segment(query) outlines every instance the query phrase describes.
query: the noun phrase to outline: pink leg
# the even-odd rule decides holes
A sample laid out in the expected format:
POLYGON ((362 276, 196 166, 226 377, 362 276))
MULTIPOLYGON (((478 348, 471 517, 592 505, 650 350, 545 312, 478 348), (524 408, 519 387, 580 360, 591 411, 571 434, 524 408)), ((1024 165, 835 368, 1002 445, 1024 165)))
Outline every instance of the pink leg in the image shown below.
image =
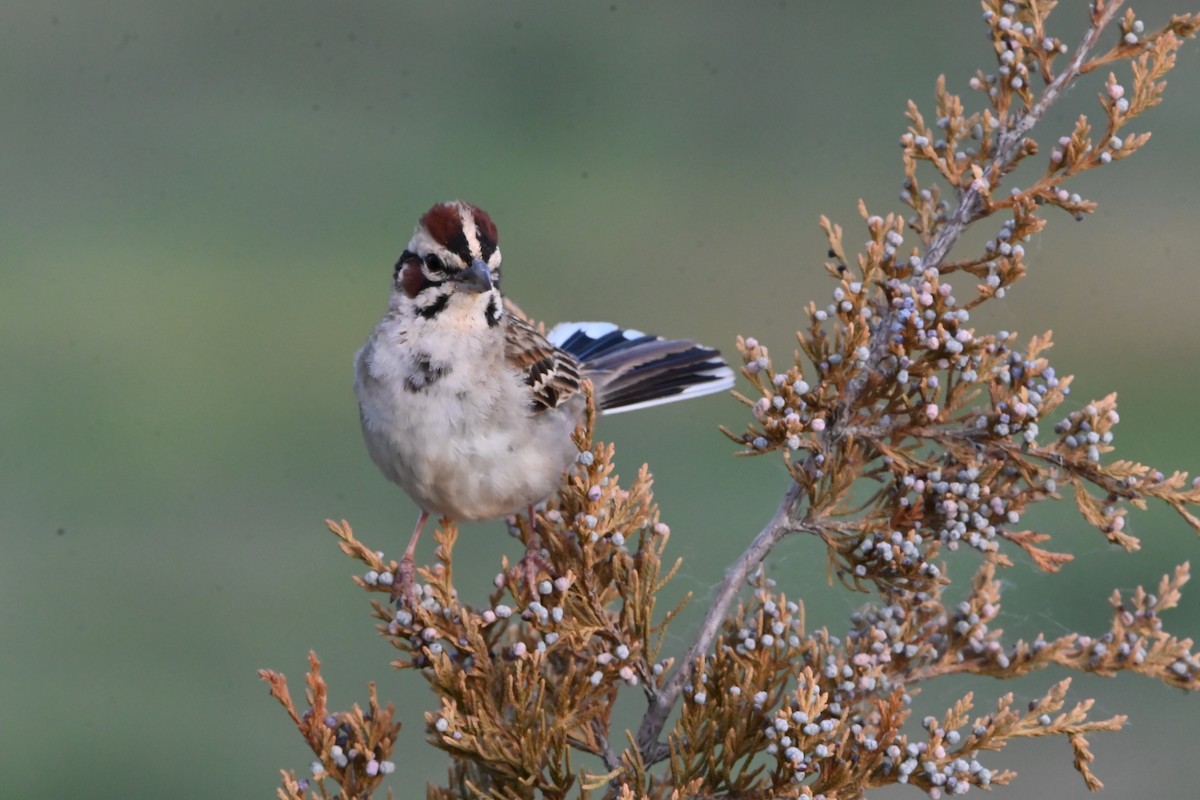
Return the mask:
POLYGON ((419 516, 414 530, 398 567, 398 573, 395 578, 392 589, 392 601, 398 599, 402 594, 406 596, 411 606, 416 604, 418 598, 415 589, 414 573, 415 573, 414 555, 422 530, 430 515, 428 511, 422 510, 419 516))
POLYGON ((549 573, 549 565, 540 553, 540 539, 536 531, 536 517, 534 509, 531 504, 528 508, 528 514, 530 535, 527 544, 527 550, 519 565, 523 577, 531 597, 538 598, 537 581, 539 570, 545 569, 549 573))

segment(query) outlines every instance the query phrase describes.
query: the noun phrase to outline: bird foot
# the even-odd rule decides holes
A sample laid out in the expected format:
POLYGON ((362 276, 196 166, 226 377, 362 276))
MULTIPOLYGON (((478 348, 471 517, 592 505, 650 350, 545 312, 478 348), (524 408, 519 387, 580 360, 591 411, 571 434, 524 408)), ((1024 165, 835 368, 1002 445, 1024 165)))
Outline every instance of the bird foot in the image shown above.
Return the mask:
POLYGON ((399 562, 394 578, 391 591, 391 601, 399 607, 401 598, 410 609, 415 609, 421 600, 421 593, 416 583, 415 576, 415 565, 412 557, 406 556, 399 562))
POLYGON ((542 573, 550 574, 550 564, 542 554, 537 544, 533 543, 527 549, 525 554, 515 567, 517 573, 523 580, 532 598, 536 599, 539 595, 538 588, 538 579, 542 573))

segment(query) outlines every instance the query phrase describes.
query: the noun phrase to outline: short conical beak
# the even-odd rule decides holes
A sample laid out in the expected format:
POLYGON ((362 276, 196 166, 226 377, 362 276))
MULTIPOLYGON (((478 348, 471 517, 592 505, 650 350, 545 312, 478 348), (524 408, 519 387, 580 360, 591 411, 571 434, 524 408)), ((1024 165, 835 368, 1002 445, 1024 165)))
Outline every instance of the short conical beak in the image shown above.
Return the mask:
POLYGON ((487 264, 480 259, 474 259, 469 268, 458 273, 454 278, 455 283, 462 289, 472 292, 480 293, 490 290, 492 286, 491 274, 487 264))

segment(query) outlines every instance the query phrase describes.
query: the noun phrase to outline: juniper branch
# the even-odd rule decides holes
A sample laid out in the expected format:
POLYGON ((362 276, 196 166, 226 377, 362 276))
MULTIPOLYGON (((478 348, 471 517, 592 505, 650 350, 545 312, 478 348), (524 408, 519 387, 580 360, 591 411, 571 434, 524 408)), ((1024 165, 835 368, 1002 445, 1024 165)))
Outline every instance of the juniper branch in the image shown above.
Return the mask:
MULTIPOLYGON (((1043 91, 1040 99, 1029 111, 1019 117, 1011 127, 1006 127, 999 133, 996 155, 985 170, 985 178, 989 186, 1014 161, 1023 139, 1060 97, 1062 93, 1082 72, 1088 56, 1095 47, 1102 33, 1115 17, 1125 0, 1113 0, 1107 3, 1099 0, 1095 4, 1094 23, 1087 31, 1068 64, 1043 91)), ((983 191, 972 184, 961 192, 959 205, 927 250, 921 261, 922 269, 913 276, 918 281, 920 272, 941 263, 981 208, 983 191)))
MULTIPOLYGON (((696 659, 709 649, 741 586, 785 535, 798 530, 796 510, 804 494, 798 484, 793 483, 772 517, 727 571, 689 648, 660 689, 649 691, 650 701, 637 733, 637 744, 643 760, 650 765, 669 756, 669 748, 658 738, 684 687, 692 677, 696 659)), ((1016 160, 1024 138, 1060 98, 1065 88, 1081 74, 1102 33, 1116 16, 1125 0, 1097 0, 1093 7, 1093 21, 1067 65, 1044 89, 1039 100, 1010 126, 1006 126, 999 132, 996 154, 983 173, 988 187, 1016 160)), ((922 280, 925 270, 940 264, 971 223, 975 221, 984 207, 984 190, 973 183, 959 188, 959 202, 921 259, 920 269, 914 270, 912 281, 922 280)), ((867 385, 869 376, 880 369, 888 355, 888 331, 892 321, 893 309, 885 307, 872 335, 872 347, 868 367, 850 381, 841 406, 846 410, 853 408, 867 385)), ((844 438, 854 415, 842 414, 842 424, 833 424, 824 434, 825 441, 832 444, 844 438)))

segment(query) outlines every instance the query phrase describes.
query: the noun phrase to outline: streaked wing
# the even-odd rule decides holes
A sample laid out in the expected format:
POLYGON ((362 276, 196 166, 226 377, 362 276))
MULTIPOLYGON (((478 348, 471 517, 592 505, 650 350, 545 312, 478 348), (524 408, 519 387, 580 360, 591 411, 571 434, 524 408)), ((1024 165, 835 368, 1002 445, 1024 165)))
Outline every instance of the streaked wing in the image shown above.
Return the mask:
POLYGON ((559 406, 579 391, 581 382, 581 366, 574 357, 553 345, 534 327, 522 317, 509 313, 507 317, 505 352, 506 358, 510 365, 522 375, 531 392, 531 408, 534 413, 539 413, 559 406))

